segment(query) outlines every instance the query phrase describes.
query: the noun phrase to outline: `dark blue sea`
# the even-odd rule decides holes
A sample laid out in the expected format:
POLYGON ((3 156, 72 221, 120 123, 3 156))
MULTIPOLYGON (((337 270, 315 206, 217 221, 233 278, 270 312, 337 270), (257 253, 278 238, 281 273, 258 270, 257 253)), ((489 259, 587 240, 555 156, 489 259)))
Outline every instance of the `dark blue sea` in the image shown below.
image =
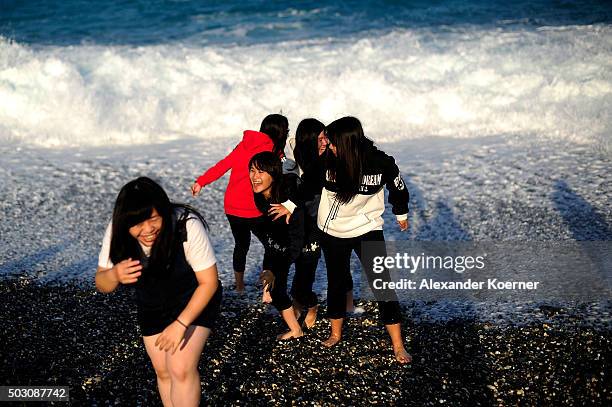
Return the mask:
POLYGON ((382 35, 396 30, 429 29, 436 31, 456 30, 469 25, 492 29, 498 28, 531 29, 548 26, 608 24, 612 19, 612 3, 605 1, 489 1, 483 0, 403 1, 247 1, 119 0, 95 1, 69 0, 21 1, 3 0, 0 21, 1 32, 6 37, 25 44, 64 45, 100 44, 107 45, 150 45, 176 42, 199 46, 226 44, 243 45, 332 38, 337 39, 355 38, 364 35, 382 35))

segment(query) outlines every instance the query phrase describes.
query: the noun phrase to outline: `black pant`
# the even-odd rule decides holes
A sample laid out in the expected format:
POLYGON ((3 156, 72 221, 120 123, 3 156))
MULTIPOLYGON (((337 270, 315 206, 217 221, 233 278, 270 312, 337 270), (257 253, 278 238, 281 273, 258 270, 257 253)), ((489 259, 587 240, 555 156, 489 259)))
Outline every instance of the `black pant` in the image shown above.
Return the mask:
POLYGON ((300 255, 295 262, 295 273, 292 285, 291 294, 299 304, 306 308, 310 308, 315 306, 319 303, 317 296, 312 289, 315 278, 316 271, 321 252, 320 241, 321 233, 315 225, 309 229, 306 237, 304 246, 300 255))
POLYGON ((275 276, 273 289, 269 292, 272 298, 272 305, 280 312, 284 311, 292 306, 292 302, 291 299, 287 293, 287 282, 290 265, 283 252, 279 255, 275 254, 270 255, 267 257, 269 268, 275 276))
POLYGON ((244 218, 232 215, 226 214, 230 224, 231 229, 235 242, 233 253, 233 268, 235 272, 244 272, 246 264, 246 257, 250 246, 251 232, 264 244, 265 235, 261 228, 265 218, 262 216, 255 218, 244 218))
MULTIPOLYGON (((361 236, 350 238, 339 238, 323 233, 322 246, 327 268, 328 287, 327 300, 328 306, 327 317, 333 319, 344 318, 346 314, 346 292, 353 287, 350 268, 350 259, 353 249, 360 260, 371 287, 373 280, 377 278, 372 269, 372 262, 364 259, 361 248, 361 243, 365 241, 375 241, 384 242, 383 230, 373 230, 361 236)), ((386 325, 398 323, 402 320, 398 301, 377 301, 380 312, 381 321, 386 325)), ((376 256, 386 256, 386 251, 381 244, 380 253, 372 253, 376 256)))

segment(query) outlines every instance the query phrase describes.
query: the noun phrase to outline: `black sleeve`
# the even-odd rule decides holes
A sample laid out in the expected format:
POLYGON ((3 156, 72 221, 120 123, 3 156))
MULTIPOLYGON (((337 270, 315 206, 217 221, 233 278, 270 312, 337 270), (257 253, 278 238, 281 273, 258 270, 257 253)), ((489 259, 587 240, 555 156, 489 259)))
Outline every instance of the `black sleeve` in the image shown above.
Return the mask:
POLYGON ((304 210, 302 206, 298 206, 294 211, 290 219, 288 227, 289 242, 288 249, 288 257, 289 264, 293 263, 299 256, 304 245, 305 226, 304 219, 304 210))
POLYGON ((303 173, 301 177, 302 183, 301 181, 300 190, 302 201, 311 201, 316 195, 320 195, 323 188, 323 184, 325 177, 325 157, 320 157, 317 159, 310 163, 307 167, 303 169, 303 173))
POLYGON ((389 191, 388 200, 392 207, 392 212, 396 215, 400 215, 407 214, 408 212, 409 193, 403 180, 393 157, 385 155, 385 159, 381 160, 384 166, 383 171, 384 182, 388 191, 389 191))
POLYGON ((290 200, 297 206, 303 205, 303 199, 300 186, 301 182, 300 178, 296 174, 290 173, 283 175, 283 181, 284 183, 283 188, 282 201, 290 200))
POLYGON ((266 244, 264 255, 263 264, 262 263, 263 270, 271 270, 273 263, 273 256, 266 244))

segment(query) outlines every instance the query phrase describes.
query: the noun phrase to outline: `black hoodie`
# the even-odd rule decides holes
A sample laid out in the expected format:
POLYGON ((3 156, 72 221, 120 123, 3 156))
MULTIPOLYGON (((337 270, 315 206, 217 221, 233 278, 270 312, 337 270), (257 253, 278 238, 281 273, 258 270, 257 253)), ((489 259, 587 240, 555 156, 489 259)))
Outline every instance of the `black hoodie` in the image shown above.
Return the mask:
POLYGON ((407 219, 409 194, 394 158, 373 147, 365 153, 362 170, 363 174, 357 193, 349 203, 341 204, 336 198, 335 193, 337 189, 336 183, 330 179, 329 174, 325 169, 325 160, 333 162, 335 158, 329 151, 327 157, 319 161, 317 167, 305 172, 304 177, 306 196, 311 196, 320 189, 321 195, 317 220, 318 227, 324 232, 336 237, 347 238, 360 236, 372 230, 381 229, 384 222, 382 217, 385 207, 383 186, 389 191, 388 200, 392 207, 392 211, 399 220, 407 219))
MULTIPOLYGON (((265 236, 264 244, 266 253, 264 258, 269 259, 274 258, 274 261, 285 261, 289 264, 293 263, 300 254, 304 241, 304 211, 303 206, 298 199, 297 185, 298 181, 298 177, 294 174, 283 174, 280 186, 280 197, 279 202, 270 202, 260 193, 254 193, 256 207, 264 214, 265 218, 263 229, 265 236), (273 222, 273 216, 268 216, 267 213, 271 204, 284 202, 289 199, 297 205, 290 218, 289 224, 286 223, 286 218, 282 217, 273 222)), ((264 268, 268 265, 264 263, 264 268)))

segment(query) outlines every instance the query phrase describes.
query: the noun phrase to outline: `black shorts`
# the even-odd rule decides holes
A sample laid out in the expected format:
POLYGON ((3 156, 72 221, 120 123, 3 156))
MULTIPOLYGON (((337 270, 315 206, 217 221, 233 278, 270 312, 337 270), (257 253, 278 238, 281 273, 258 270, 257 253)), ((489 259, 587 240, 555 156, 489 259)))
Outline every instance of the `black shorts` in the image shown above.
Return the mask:
MULTIPOLYGON (((139 308, 138 315, 139 324, 142 336, 152 336, 160 333, 178 317, 185 308, 191 297, 190 295, 177 305, 177 306, 159 309, 147 309, 139 308)), ((190 325, 202 326, 210 329, 214 329, 220 310, 222 294, 223 289, 219 281, 217 290, 205 308, 195 320, 190 325)))

